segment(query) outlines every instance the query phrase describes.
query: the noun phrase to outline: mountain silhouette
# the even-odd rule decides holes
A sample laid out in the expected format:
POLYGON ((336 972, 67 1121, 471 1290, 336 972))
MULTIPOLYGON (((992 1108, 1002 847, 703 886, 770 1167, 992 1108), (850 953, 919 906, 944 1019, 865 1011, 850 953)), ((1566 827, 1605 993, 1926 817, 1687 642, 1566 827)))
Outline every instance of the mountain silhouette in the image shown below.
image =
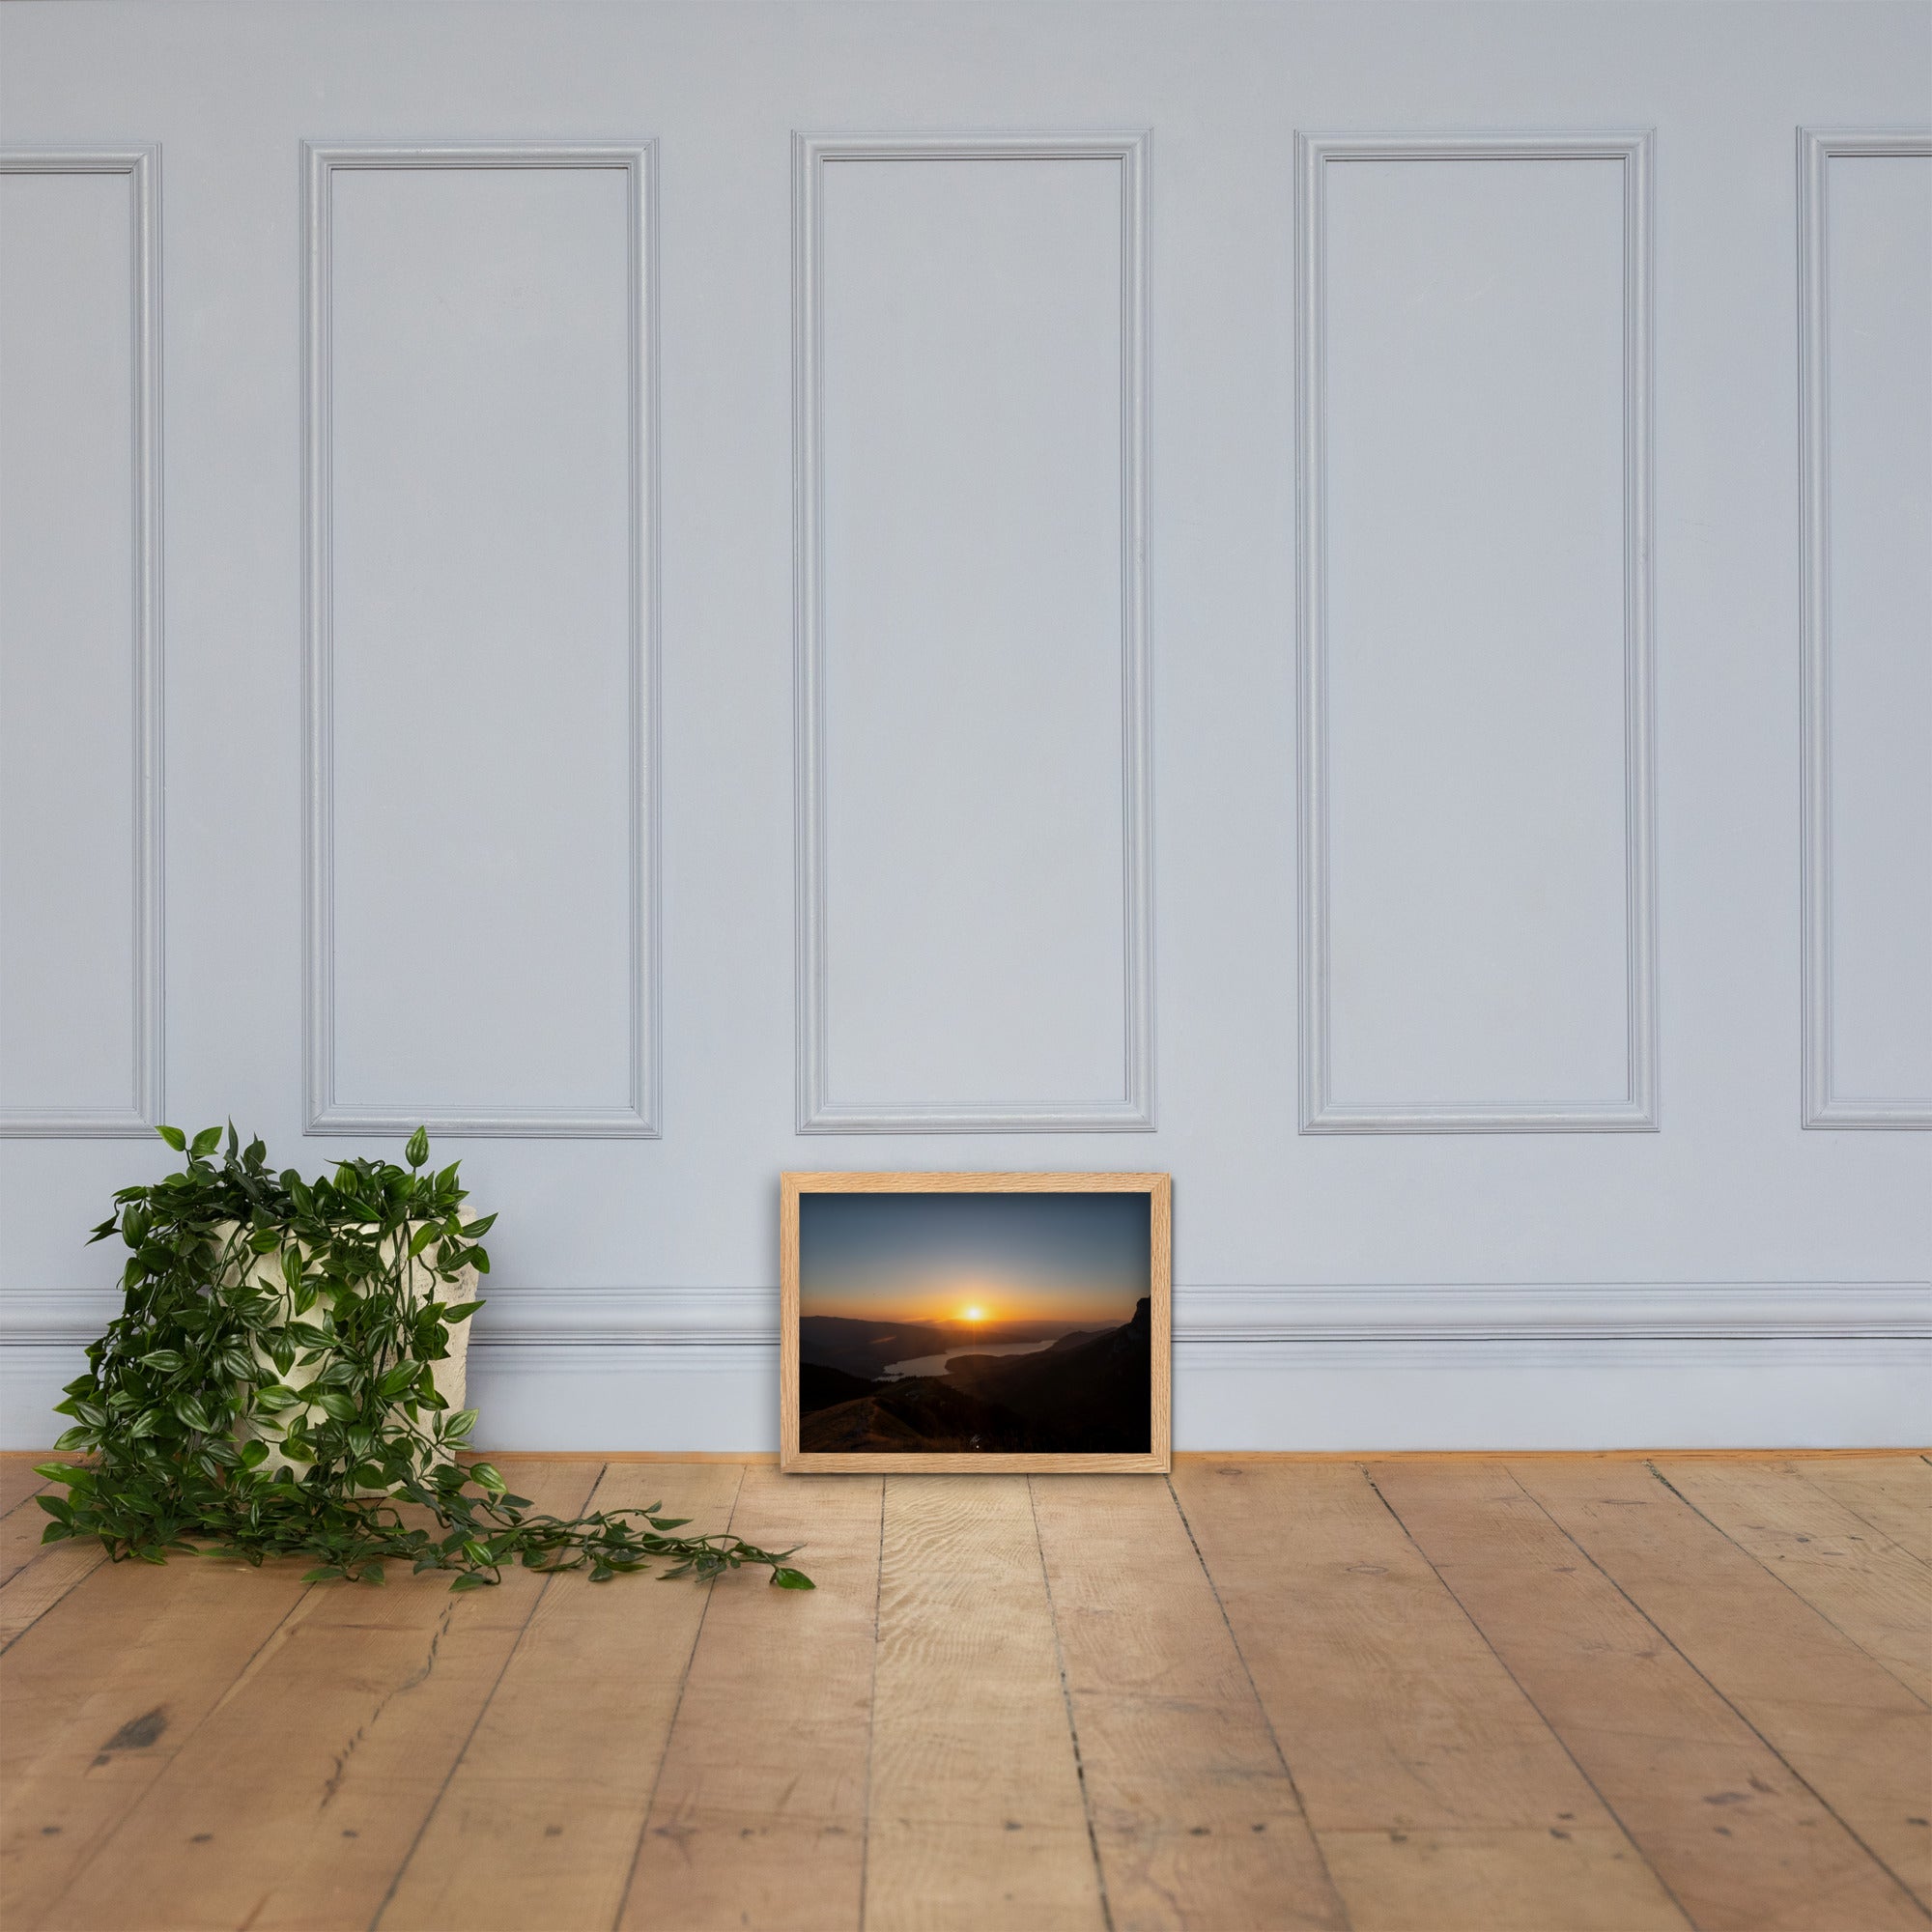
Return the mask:
POLYGON ((802 1361, 800 1367, 800 1406, 802 1413, 810 1413, 837 1404, 872 1395, 882 1384, 871 1379, 815 1362, 802 1361))
POLYGON ((802 1318, 800 1324, 800 1449, 807 1452, 1146 1453, 1151 1437, 1151 1301, 1143 1296, 1129 1321, 1112 1330, 1069 1332, 1037 1352, 1016 1356, 956 1355, 948 1360, 945 1375, 882 1380, 864 1372, 922 1353, 941 1353, 951 1343, 946 1332, 929 1324, 854 1321, 841 1318, 802 1318))
POLYGON ((935 1323, 822 1316, 801 1316, 798 1325, 800 1361, 840 1370, 869 1379, 894 1362, 942 1353, 954 1344, 947 1329, 935 1323))
POLYGON ((955 1356, 948 1364, 950 1378, 975 1396, 997 1404, 1032 1420, 1050 1422, 1061 1434, 1076 1437, 1085 1449, 1146 1453, 1151 1446, 1151 1300, 1143 1296, 1129 1321, 1119 1328, 1083 1338, 1067 1337, 1046 1351, 1023 1356, 955 1356))

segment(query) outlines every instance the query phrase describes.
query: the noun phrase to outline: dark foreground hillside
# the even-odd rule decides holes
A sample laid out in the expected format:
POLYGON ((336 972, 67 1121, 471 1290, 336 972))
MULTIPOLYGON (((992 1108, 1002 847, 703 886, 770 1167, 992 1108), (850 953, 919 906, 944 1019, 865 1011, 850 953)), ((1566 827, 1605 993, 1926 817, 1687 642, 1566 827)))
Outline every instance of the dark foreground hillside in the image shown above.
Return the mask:
POLYGON ((1129 1322, 1109 1331, 1067 1335, 1040 1353, 1016 1356, 955 1356, 944 1376, 877 1380, 826 1365, 804 1361, 800 1376, 800 1448, 806 1452, 1145 1453, 1151 1445, 1151 1304, 1143 1297, 1129 1322))

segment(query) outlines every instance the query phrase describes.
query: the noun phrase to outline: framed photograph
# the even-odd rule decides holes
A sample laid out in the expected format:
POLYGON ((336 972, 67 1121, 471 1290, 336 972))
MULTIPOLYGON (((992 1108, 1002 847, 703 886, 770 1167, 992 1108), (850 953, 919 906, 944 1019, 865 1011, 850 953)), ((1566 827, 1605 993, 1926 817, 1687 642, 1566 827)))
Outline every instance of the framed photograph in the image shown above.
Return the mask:
POLYGON ((1171 1190, 1164 1173, 784 1173, 781 1187, 781 1466, 797 1471, 1040 1472, 1165 1471, 1170 1467, 1171 1190))

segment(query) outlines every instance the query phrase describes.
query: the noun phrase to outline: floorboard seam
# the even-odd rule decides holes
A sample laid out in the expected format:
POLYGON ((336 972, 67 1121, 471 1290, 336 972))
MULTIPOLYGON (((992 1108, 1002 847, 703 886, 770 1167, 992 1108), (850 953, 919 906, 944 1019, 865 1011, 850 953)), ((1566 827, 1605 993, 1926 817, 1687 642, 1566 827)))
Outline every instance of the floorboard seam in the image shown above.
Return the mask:
POLYGON ((0 1520, 4 1520, 19 1510, 23 1510, 37 1496, 44 1493, 51 1485, 43 1481, 18 1498, 15 1503, 0 1514, 0 1520))
MULTIPOLYGON (((531 1599, 530 1606, 486 1695, 481 1700, 462 1746, 453 1757, 431 1804, 427 1806, 405 1855, 400 1859, 369 1925, 369 1932, 376 1932, 428 1831, 470 1746, 530 1628, 538 1608, 555 1578, 548 1574, 531 1599)), ((601 1469, 585 1497, 586 1507, 602 1478, 601 1469)))
POLYGON ((1164 1477, 1169 1495, 1193 1549, 1269 1740, 1306 1829, 1323 1878, 1340 1913, 1345 1932, 1351 1932, 1352 1921, 1344 1893, 1334 1880, 1325 1854, 1264 1700, 1261 1695, 1243 1648, 1234 1627, 1214 1577, 1170 1476, 1164 1477))
MULTIPOLYGON (((158 1773, 138 1795, 78 1866, 47 1908, 45 1917, 49 1917, 108 1848, 173 1768, 180 1755, 207 1721, 224 1707, 229 1693, 226 1690, 211 1703, 207 1712, 181 1739, 158 1773)), ((277 1637, 314 1592, 315 1585, 305 1587, 240 1666, 228 1690, 244 1678, 262 1654, 277 1637)), ((85 1574, 95 1575, 100 1565, 85 1574)))
POLYGON ((1528 1501, 1666 1645, 1763 1746, 1793 1778, 1899 1889, 1902 1895, 1930 1920, 1932 1914, 1899 1876, 1790 1761, 1779 1748, 1669 1634, 1571 1532, 1510 1471, 1511 1479, 1528 1501))
POLYGON ((1038 1522, 1034 1476, 1025 1477, 1043 1587, 1049 1611, 1049 1624, 1053 1634, 1056 1662, 1068 1729, 1105 1932, 1114 1932, 1114 1922, 1097 1838, 1077 1725, 1058 1623, 1050 1577, 1038 1522))
POLYGON ((1875 1522, 1857 1505, 1833 1494, 1811 1480, 1802 1469, 1793 1468, 1788 1471, 1814 1493, 1830 1504, 1848 1513, 1888 1547, 1897 1551, 1901 1556, 1921 1567, 1932 1570, 1932 1562, 1900 1541, 1880 1524, 1875 1522))
MULTIPOLYGON (((719 1580, 715 1576, 705 1584, 706 1596, 679 1678, 678 1687, 626 1876, 612 1922, 612 1932, 621 1925, 636 1880, 663 1776, 675 1734, 693 1664, 701 1641, 703 1630, 719 1580)), ((743 1465, 726 1518, 725 1534, 729 1535, 743 1486, 743 1465)))
POLYGON ((1377 1484, 1370 1468, 1363 1466, 1364 1481, 1423 1561, 1523 1698, 1618 1828, 1632 1849, 1689 1925, 1695 1928, 1698 1922, 1660 1871, 1635 1835, 1534 1697, 1496 1647, 1468 1606, 1450 1584, 1377 1484))
MULTIPOLYGON (((76 1574, 63 1590, 47 1604, 0 1647, 0 1657, 7 1653, 65 1601, 82 1582, 101 1569, 107 1559, 104 1552, 76 1574)), ((6 1581, 10 1585, 25 1575, 32 1566, 32 1560, 6 1581)), ((43 1547, 51 1550, 62 1546, 52 1545, 43 1547)))
POLYGON ((1647 1465, 1652 1475, 1664 1489, 1708 1524, 1766 1575, 1772 1577, 1878 1668, 1886 1673, 1904 1693, 1922 1708, 1932 1709, 1921 1694, 1893 1671, 1888 1661, 1878 1656, 1850 1633, 1844 1630, 1827 1610, 1815 1604, 1755 1552, 1733 1537, 1725 1528, 1672 1483, 1662 1470, 1652 1463, 1647 1465))
POLYGON ((878 1553, 875 1569, 875 1590, 872 1622, 872 1644, 867 1711, 867 1733, 861 1836, 861 1862, 858 1932, 864 1932, 867 1916, 870 1836, 873 1749, 876 1725, 878 1662, 880 1642, 880 1615, 882 1603, 884 1536, 887 1492, 893 1478, 881 1474, 879 1493, 878 1553))

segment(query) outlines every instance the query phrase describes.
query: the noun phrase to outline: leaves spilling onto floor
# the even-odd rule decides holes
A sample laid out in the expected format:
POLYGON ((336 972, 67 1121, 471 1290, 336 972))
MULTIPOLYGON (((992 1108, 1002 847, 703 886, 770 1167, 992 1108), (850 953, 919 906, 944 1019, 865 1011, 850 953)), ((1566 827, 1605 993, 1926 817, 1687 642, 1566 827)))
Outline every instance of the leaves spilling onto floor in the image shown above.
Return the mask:
POLYGON ((88 1350, 89 1372, 68 1385, 59 1410, 74 1422, 56 1446, 92 1459, 38 1470, 66 1491, 37 1498, 50 1518, 43 1541, 98 1535, 113 1556, 160 1563, 173 1551, 314 1559, 313 1579, 383 1580, 386 1561, 453 1574, 454 1591, 493 1584, 514 1563, 540 1571, 585 1570, 594 1582, 663 1563, 665 1578, 764 1566, 780 1588, 813 1587, 785 1558, 727 1534, 680 1536, 687 1520, 660 1515, 661 1504, 564 1519, 534 1512, 488 1462, 460 1462, 476 1411, 451 1408, 437 1381, 452 1331, 483 1304, 450 1296, 490 1264, 481 1241, 495 1216, 465 1220, 457 1166, 429 1171, 427 1134, 419 1128, 406 1147, 407 1167, 355 1158, 315 1181, 269 1170, 260 1139, 242 1149, 232 1124, 188 1136, 169 1125, 157 1130, 185 1165, 154 1185, 125 1188, 93 1240, 120 1236, 128 1248, 124 1312, 88 1350))

